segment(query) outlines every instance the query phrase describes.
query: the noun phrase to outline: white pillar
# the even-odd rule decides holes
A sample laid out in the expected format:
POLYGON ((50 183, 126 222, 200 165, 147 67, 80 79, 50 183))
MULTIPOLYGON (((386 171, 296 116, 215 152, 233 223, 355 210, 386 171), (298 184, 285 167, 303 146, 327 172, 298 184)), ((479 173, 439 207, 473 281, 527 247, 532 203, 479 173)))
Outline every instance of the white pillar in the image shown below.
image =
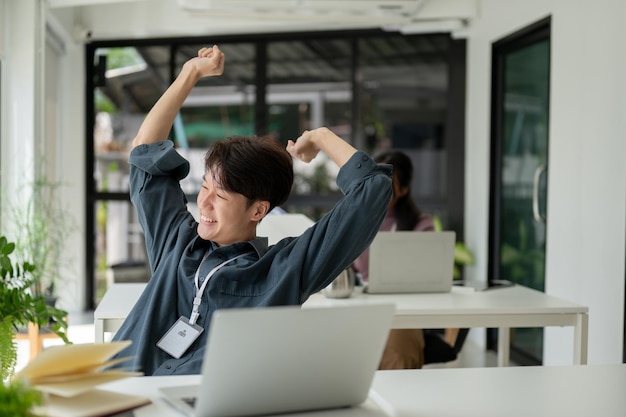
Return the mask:
MULTIPOLYGON (((59 288, 59 306, 70 311, 83 309, 84 275, 85 264, 84 249, 84 209, 85 205, 84 184, 84 49, 71 38, 69 31, 51 16, 45 0, 0 0, 0 62, 1 66, 0 105, 0 160, 2 211, 0 218, 0 231, 10 239, 14 234, 11 228, 12 222, 7 218, 11 207, 17 207, 20 202, 15 196, 20 187, 32 183, 33 179, 45 171, 50 181, 66 184, 58 190, 60 199, 67 204, 78 229, 65 243, 64 254, 71 262, 63 272, 63 288, 59 288), (47 48, 47 29, 49 25, 54 34, 56 48, 47 48), (47 69, 46 48, 51 55, 48 56, 53 67, 47 69), (55 83, 55 88, 45 89, 55 83)), ((19 199, 25 199, 29 193, 22 192, 19 199)))
MULTIPOLYGON (((37 170, 36 155, 40 152, 39 147, 44 143, 43 118, 45 31, 45 2, 41 0, 3 1, 2 16, 2 84, 1 145, 2 191, 3 205, 14 196, 19 187, 32 181, 37 170)), ((10 234, 10 223, 2 226, 3 233, 10 234)))

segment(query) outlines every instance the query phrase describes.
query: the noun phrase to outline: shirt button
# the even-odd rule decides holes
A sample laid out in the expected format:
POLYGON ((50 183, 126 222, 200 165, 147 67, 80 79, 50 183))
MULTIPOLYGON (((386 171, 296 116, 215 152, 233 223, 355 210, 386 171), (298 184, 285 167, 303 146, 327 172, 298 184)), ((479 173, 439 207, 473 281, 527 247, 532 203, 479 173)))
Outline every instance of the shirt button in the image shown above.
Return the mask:
POLYGON ((361 168, 362 164, 361 166, 361 163, 357 163, 356 167, 359 168, 361 168))
POLYGON ((172 366, 171 365, 167 365, 166 364, 165 369, 169 369, 168 370, 172 368, 172 366))

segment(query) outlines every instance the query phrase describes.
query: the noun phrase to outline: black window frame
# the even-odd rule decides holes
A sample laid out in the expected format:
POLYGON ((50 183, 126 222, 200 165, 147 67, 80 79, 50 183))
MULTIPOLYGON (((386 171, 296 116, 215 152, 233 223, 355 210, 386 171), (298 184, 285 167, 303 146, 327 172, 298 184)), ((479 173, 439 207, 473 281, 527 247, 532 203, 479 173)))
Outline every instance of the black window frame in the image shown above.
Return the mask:
MULTIPOLYGON (((129 193, 120 192, 102 192, 97 190, 94 174, 95 170, 94 127, 95 123, 94 90, 99 79, 104 77, 102 65, 94 65, 95 52, 100 48, 135 46, 170 46, 170 83, 174 78, 175 65, 174 54, 177 46, 191 44, 217 44, 239 42, 255 43, 257 55, 256 76, 255 129, 260 135, 267 130, 267 106, 264 93, 267 89, 267 44, 273 41, 319 39, 344 39, 352 41, 351 81, 353 86, 352 113, 352 132, 358 132, 356 85, 358 66, 358 39, 365 37, 398 36, 398 32, 391 32, 375 29, 361 30, 346 30, 319 32, 296 32, 172 38, 129 39, 92 41, 85 44, 85 72, 86 76, 85 97, 85 168, 86 172, 85 189, 85 233, 84 237, 85 275, 84 297, 86 310, 93 310, 96 304, 95 263, 97 231, 95 226, 96 206, 99 201, 130 201, 129 193)), ((464 226, 464 192, 466 64, 466 40, 450 38, 450 48, 447 55, 448 65, 448 104, 445 123, 444 139, 448 157, 446 176, 447 195, 444 202, 436 202, 446 206, 449 214, 448 218, 449 228, 457 233, 457 239, 462 241, 464 226)), ((289 199, 294 204, 330 208, 337 200, 336 196, 294 196, 289 199)), ((195 195, 189 195, 188 199, 195 199, 195 195)))

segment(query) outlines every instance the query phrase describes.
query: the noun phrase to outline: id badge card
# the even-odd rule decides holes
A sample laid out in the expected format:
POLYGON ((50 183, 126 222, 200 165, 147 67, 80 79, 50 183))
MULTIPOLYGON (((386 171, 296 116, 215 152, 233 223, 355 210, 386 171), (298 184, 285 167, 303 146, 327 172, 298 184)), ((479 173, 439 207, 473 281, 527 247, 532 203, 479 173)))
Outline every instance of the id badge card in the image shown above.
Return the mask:
POLYGON ((190 324, 188 319, 182 315, 174 324, 157 343, 158 347, 169 354, 176 359, 180 358, 200 335, 205 330, 196 324, 190 324))

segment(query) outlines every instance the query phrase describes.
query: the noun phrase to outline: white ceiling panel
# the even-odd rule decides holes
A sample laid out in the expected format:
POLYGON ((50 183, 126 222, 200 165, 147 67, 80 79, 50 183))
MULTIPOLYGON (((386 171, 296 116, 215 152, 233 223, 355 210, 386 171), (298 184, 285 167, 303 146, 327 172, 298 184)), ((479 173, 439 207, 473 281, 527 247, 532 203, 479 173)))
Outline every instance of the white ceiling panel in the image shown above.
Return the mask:
MULTIPOLYGON (((401 31, 405 28, 406 33, 441 32, 451 32, 468 29, 468 23, 478 13, 477 0, 48 0, 51 10, 67 11, 74 9, 73 24, 90 33, 92 39, 195 36, 275 32, 340 30, 381 28, 386 30, 401 31)), ((68 28, 68 32, 73 33, 75 28, 68 28)))

